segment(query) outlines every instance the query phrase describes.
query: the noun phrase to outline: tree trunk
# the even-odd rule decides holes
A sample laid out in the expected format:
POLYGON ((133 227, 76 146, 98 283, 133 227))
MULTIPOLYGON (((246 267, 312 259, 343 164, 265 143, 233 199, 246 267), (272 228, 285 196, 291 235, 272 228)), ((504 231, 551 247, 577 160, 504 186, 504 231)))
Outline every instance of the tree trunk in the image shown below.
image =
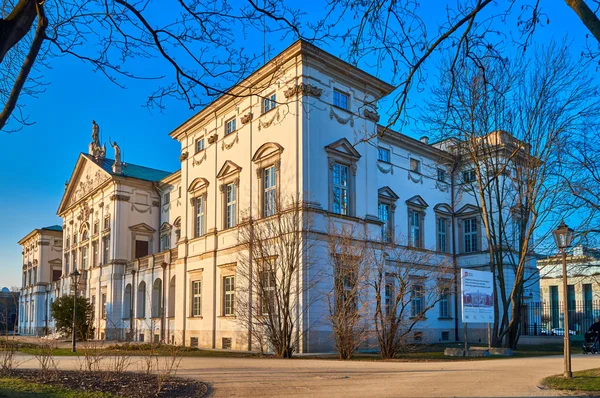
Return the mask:
POLYGON ((6 19, 0 19, 0 62, 2 62, 8 51, 24 38, 27 33, 31 31, 32 28, 37 15, 36 9, 35 0, 20 0, 6 19))
POLYGON ((596 15, 588 6, 584 0, 565 0, 568 6, 573 10, 600 44, 600 21, 596 15))

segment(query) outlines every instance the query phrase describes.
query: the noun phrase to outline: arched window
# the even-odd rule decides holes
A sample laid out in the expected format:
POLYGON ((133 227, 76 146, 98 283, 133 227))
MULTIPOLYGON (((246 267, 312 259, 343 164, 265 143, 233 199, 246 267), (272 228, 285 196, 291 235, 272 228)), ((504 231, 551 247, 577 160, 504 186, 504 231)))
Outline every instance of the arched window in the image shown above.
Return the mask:
POLYGON ((138 286, 137 299, 136 318, 145 318, 146 290, 146 285, 145 281, 141 281, 138 286))
POLYGON ((122 318, 127 319, 131 317, 131 312, 132 292, 132 288, 131 284, 127 284, 124 295, 123 304, 123 313, 122 318))
POLYGON ((152 311, 151 318, 157 318, 161 317, 162 313, 162 281, 159 277, 153 282, 152 295, 152 311))
POLYGON ((168 317, 175 317, 175 294, 176 278, 177 277, 173 276, 170 281, 169 287, 168 304, 168 317))

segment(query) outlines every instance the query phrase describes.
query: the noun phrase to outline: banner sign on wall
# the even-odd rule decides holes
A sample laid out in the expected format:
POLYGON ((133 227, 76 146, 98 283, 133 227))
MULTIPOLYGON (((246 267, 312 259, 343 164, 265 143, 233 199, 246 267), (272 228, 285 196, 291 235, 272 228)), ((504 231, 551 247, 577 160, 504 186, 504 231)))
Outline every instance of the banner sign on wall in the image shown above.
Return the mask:
POLYGON ((494 319, 493 284, 493 273, 486 271, 480 271, 468 269, 461 269, 462 314, 462 321, 465 323, 493 323, 494 319))

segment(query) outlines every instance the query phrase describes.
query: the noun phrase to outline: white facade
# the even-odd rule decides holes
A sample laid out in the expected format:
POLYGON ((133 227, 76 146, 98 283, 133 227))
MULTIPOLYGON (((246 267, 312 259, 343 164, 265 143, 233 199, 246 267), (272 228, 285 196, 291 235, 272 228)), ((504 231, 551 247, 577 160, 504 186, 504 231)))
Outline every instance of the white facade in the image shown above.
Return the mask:
MULTIPOLYGON (((95 135, 88 155, 81 154, 58 212, 64 221, 62 292, 70 292, 68 276, 75 266, 84 271, 79 289, 94 302, 97 338, 169 341, 212 348, 255 349, 255 345, 244 327, 224 308, 225 287, 235 275, 239 253, 237 225, 246 220, 258 220, 270 214, 264 206, 269 195, 301 197, 304 209, 316 219, 309 239, 324 240, 328 223, 364 226, 370 234, 378 236, 385 227, 400 247, 415 246, 440 261, 452 263, 454 268, 469 267, 487 269, 489 260, 475 202, 469 195, 457 195, 460 170, 453 169, 447 142, 433 145, 378 126, 377 101, 392 91, 393 87, 309 44, 298 41, 243 82, 169 134, 181 144, 181 169, 173 174, 107 159, 95 135), (387 224, 380 219, 383 210, 390 216, 387 224), (339 191, 345 199, 336 200, 339 191)), ((310 326, 311 332, 301 337, 299 352, 332 351, 331 333, 325 321, 327 307, 322 302, 312 304, 299 323, 310 326)), ((458 320, 458 302, 452 297, 446 310, 421 322, 418 328, 429 331, 433 340, 453 340, 462 324, 458 320)), ((326 266, 328 254, 322 248, 318 255, 320 268, 326 266)))

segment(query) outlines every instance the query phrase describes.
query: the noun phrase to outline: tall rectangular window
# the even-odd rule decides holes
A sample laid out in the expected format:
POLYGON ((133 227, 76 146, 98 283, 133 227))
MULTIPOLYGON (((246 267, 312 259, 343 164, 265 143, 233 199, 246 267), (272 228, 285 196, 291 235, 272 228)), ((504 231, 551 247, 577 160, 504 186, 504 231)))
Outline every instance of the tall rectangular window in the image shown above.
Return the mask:
POLYGON ((349 214, 349 174, 348 166, 337 163, 335 163, 333 167, 333 212, 337 214, 345 215, 349 214))
POLYGON ((410 226, 409 235, 409 244, 414 247, 421 248, 422 246, 422 242, 421 217, 420 213, 411 209, 409 212, 409 228, 410 226))
POLYGON ((205 202, 204 195, 195 198, 195 237, 199 237, 204 235, 205 227, 205 202))
POLYGON ((438 251, 445 253, 447 252, 447 229, 448 221, 446 218, 438 217, 437 220, 437 243, 438 251))
POLYGON ((446 171, 440 168, 438 168, 437 171, 437 180, 440 182, 446 182, 446 171))
POLYGON ((92 231, 93 235, 94 235, 98 234, 99 230, 99 222, 97 221, 95 221, 93 225, 93 227, 92 231))
POLYGON ((223 278, 223 314, 226 316, 234 316, 235 289, 235 276, 227 276, 223 278))
POLYGON ((86 269, 88 264, 87 259, 88 261, 87 250, 87 246, 83 246, 81 249, 82 269, 86 269))
POLYGON ((263 173, 264 187, 263 198, 264 196, 263 213, 266 218, 273 215, 276 213, 276 171, 275 166, 271 166, 264 169, 263 173))
POLYGON ((110 229, 110 216, 106 216, 104 219, 103 229, 106 230, 110 229))
POLYGON ((385 303, 385 314, 389 317, 394 316, 393 311, 395 306, 394 301, 396 300, 395 293, 395 289, 394 282, 393 278, 386 278, 385 287, 384 297, 385 303))
POLYGON ((77 264, 77 254, 75 250, 74 250, 71 252, 72 266, 73 271, 77 269, 78 269, 77 264))
POLYGON ((164 194, 163 203, 163 205, 166 204, 170 203, 170 192, 168 192, 164 194))
POLYGON ((470 170, 463 171, 463 181, 464 183, 468 183, 475 182, 476 180, 476 173, 474 169, 470 169, 470 170))
POLYGON ((101 317, 102 319, 106 319, 107 311, 107 295, 106 293, 102 293, 101 298, 101 306, 102 304, 101 313, 101 317))
POLYGON ((236 216, 237 215, 236 210, 237 198, 236 189, 236 185, 233 183, 227 184, 226 189, 226 228, 230 228, 234 227, 237 223, 236 216))
POLYGON ((201 303, 202 291, 201 289, 202 285, 201 280, 197 280, 192 282, 192 316, 201 316, 201 303))
POLYGON ((477 218, 470 218, 463 221, 464 231, 464 253, 471 253, 477 251, 477 218))
POLYGON ((261 310, 263 315, 269 314, 275 307, 275 282, 274 275, 272 270, 262 270, 261 273, 261 287, 262 291, 260 292, 261 298, 261 310))
POLYGON ((160 251, 162 251, 170 249, 170 231, 166 231, 168 232, 164 232, 160 237, 160 251))
POLYGON ((593 314, 592 310, 593 306, 592 305, 593 299, 592 284, 583 284, 582 287, 583 293, 584 315, 585 321, 583 322, 587 325, 591 325, 593 322, 593 314))
POLYGON ((412 158, 410 160, 410 171, 414 172, 419 173, 421 172, 420 167, 420 161, 416 159, 412 158))
POLYGON ((383 222, 382 229, 382 241, 386 242, 390 242, 392 239, 392 225, 393 220, 390 219, 391 215, 391 206, 387 203, 379 203, 378 210, 379 215, 379 219, 383 222))
POLYGON ((449 305, 449 288, 448 290, 447 288, 442 290, 439 302, 439 317, 442 318, 449 318, 450 316, 449 305))
POLYGON ((558 286, 549 286, 550 300, 550 327, 555 328, 559 327, 560 323, 560 310, 558 290, 558 286))
POLYGON ((235 131, 236 129, 236 118, 233 118, 225 122, 225 135, 227 135, 235 131))
POLYGON ((70 272, 69 265, 69 261, 70 255, 67 253, 66 252, 64 256, 65 262, 65 275, 68 276, 69 276, 70 272))
POLYGON ((414 285, 411 294, 411 313, 412 317, 417 317, 422 315, 424 306, 423 305, 423 292, 424 290, 422 285, 414 285))
POLYGON ((107 235, 102 238, 103 254, 103 264, 108 264, 108 263, 110 259, 110 235, 107 235))
POLYGON ((383 162, 390 163, 391 161, 391 157, 390 150, 386 148, 379 147, 378 150, 378 160, 383 162))
POLYGON ((93 243, 92 241, 92 261, 91 266, 94 267, 98 265, 98 241, 94 241, 93 243))
POLYGON ((349 109, 349 98, 348 94, 346 94, 338 90, 334 90, 333 96, 333 100, 334 106, 347 110, 349 109))
POLYGON ((265 98, 263 98, 262 103, 262 113, 265 113, 275 108, 277 104, 276 103, 276 94, 273 94, 265 98))

